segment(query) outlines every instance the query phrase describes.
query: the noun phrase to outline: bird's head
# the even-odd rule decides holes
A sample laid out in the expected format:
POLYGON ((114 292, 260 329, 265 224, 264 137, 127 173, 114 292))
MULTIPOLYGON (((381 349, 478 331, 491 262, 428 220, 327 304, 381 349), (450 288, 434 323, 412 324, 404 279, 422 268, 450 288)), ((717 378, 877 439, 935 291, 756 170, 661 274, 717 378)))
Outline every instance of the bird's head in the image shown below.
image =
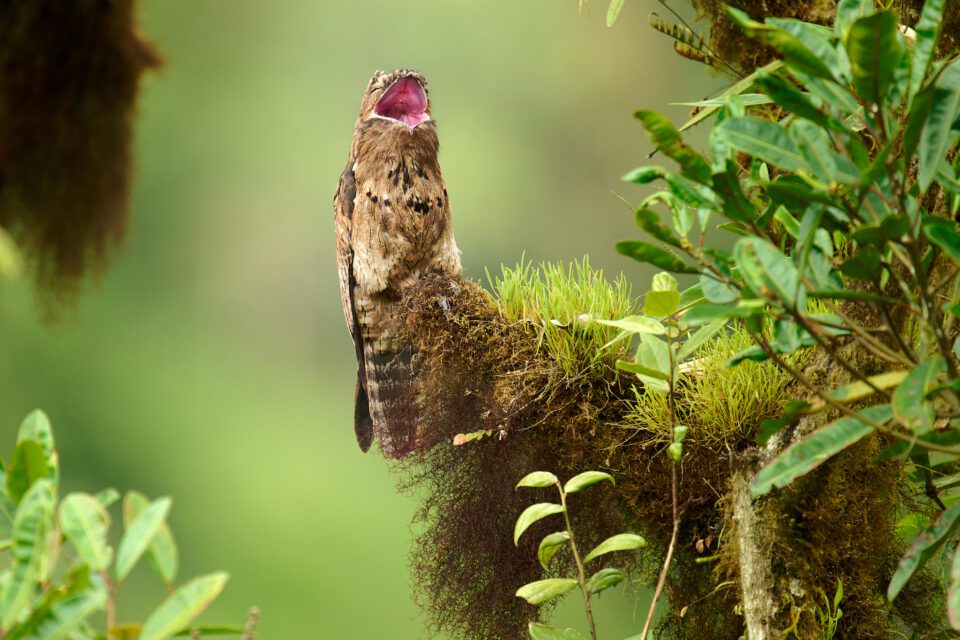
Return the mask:
POLYGON ((402 125, 412 130, 421 124, 431 121, 430 111, 431 107, 426 79, 418 72, 411 70, 399 70, 391 72, 377 71, 369 82, 361 107, 360 120, 381 119, 393 124, 402 125))

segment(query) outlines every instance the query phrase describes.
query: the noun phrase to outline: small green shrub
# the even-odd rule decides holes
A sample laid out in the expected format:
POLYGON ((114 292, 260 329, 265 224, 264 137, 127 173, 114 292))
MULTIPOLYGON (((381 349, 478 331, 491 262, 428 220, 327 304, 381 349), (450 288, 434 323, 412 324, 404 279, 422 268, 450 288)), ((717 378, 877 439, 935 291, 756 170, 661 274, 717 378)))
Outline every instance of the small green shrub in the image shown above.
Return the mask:
POLYGON ((59 460, 49 418, 40 410, 32 412, 21 424, 14 449, 3 471, 0 506, 0 638, 7 640, 163 640, 176 636, 205 637, 237 634, 252 639, 257 612, 253 611, 246 628, 225 626, 207 627, 192 625, 195 618, 220 594, 229 576, 221 572, 199 576, 177 587, 178 550, 166 521, 172 502, 168 497, 151 501, 134 490, 124 496, 122 507, 123 533, 116 550, 109 545, 111 522, 110 509, 121 497, 113 488, 94 494, 75 492, 59 498, 59 460), (118 624, 117 595, 127 577, 142 558, 167 588, 170 595, 140 624, 118 624))
MULTIPOLYGON (((564 529, 544 536, 538 547, 538 558, 543 569, 547 570, 553 557, 564 548, 568 549, 573 558, 577 571, 574 577, 548 578, 526 584, 518 589, 516 595, 535 606, 554 600, 578 587, 582 596, 591 638, 596 640, 597 636, 591 601, 593 596, 624 581, 627 577, 622 570, 611 567, 600 568, 588 578, 585 565, 602 556, 619 551, 634 551, 647 545, 643 537, 630 533, 622 533, 609 537, 584 556, 578 549, 568 510, 567 498, 569 494, 577 493, 595 484, 606 481, 614 483, 614 478, 605 472, 589 471, 578 474, 562 485, 552 472, 536 471, 525 476, 517 483, 517 488, 557 488, 560 503, 536 503, 526 508, 517 519, 514 531, 514 544, 518 544, 520 538, 531 525, 552 515, 562 514, 564 518, 564 529)), ((561 630, 541 623, 530 622, 529 630, 533 640, 585 640, 585 636, 574 629, 561 630)))

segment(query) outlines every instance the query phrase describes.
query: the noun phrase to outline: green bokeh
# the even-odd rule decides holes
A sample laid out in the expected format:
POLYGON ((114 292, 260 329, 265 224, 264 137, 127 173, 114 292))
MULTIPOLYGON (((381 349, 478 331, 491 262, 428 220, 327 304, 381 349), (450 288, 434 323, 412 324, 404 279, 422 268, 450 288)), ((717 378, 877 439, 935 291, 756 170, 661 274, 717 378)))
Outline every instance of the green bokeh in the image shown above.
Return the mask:
MULTIPOLYGON (((398 494, 381 458, 359 453, 352 433, 353 352, 340 310, 334 257, 331 202, 346 156, 361 93, 372 70, 414 66, 428 77, 443 148, 441 157, 467 276, 481 278, 484 268, 520 258, 567 260, 589 253, 594 264, 615 272, 625 269, 641 290, 651 274, 614 254, 613 242, 635 233, 629 210, 612 191, 637 201, 643 192, 616 179, 644 159, 651 147, 630 112, 641 107, 666 110, 678 122, 686 112, 667 103, 701 98, 718 81, 671 52, 671 43, 646 27, 646 14, 660 5, 650 0, 628 2, 615 29, 603 27, 605 6, 594 0, 591 16, 577 16, 576 0, 467 1, 303 0, 143 0, 142 27, 167 57, 167 67, 146 81, 138 128, 138 178, 129 240, 111 270, 62 323, 43 327, 26 282, 3 287, 0 303, 0 450, 7 450, 20 419, 33 407, 45 407, 55 424, 67 489, 95 490, 107 485, 175 497, 171 523, 182 549, 182 577, 225 568, 233 574, 227 590, 205 619, 239 623, 252 603, 263 609, 260 638, 427 638, 423 620, 412 601, 406 566, 415 498, 398 494)), ((619 590, 603 596, 600 606, 601 637, 612 639, 639 632, 631 596, 619 590)), ((164 592, 139 568, 121 605, 121 619, 141 616, 164 592)), ((583 627, 576 606, 564 606, 560 618, 583 627)))

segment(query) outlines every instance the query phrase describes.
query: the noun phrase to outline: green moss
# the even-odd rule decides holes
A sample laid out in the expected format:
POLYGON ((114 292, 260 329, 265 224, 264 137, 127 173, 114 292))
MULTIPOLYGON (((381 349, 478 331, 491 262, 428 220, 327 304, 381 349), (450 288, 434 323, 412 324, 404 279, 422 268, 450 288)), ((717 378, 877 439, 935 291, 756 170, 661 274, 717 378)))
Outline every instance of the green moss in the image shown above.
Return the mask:
POLYGON ((636 304, 631 295, 631 290, 622 274, 611 282, 605 279, 603 270, 593 269, 586 257, 567 266, 562 263, 547 263, 537 266, 522 259, 515 268, 501 267, 501 275, 494 277, 486 274, 503 318, 512 323, 527 323, 535 335, 538 349, 549 354, 570 380, 601 377, 614 370, 615 361, 622 351, 615 349, 604 349, 605 345, 616 337, 618 331, 595 323, 599 319, 618 319, 635 313, 636 304))
MULTIPOLYGON (((732 356, 753 344, 748 334, 738 329, 720 335, 700 348, 695 359, 678 380, 678 405, 680 421, 690 427, 690 438, 708 448, 727 451, 755 436, 756 429, 764 420, 780 416, 789 396, 787 391, 793 379, 770 362, 758 363, 748 361, 733 367, 726 366, 732 356)), ((625 427, 638 429, 646 440, 668 443, 672 438, 669 426, 669 411, 666 394, 638 390, 624 421, 625 427)), ((804 358, 803 354, 792 356, 793 364, 804 358)))

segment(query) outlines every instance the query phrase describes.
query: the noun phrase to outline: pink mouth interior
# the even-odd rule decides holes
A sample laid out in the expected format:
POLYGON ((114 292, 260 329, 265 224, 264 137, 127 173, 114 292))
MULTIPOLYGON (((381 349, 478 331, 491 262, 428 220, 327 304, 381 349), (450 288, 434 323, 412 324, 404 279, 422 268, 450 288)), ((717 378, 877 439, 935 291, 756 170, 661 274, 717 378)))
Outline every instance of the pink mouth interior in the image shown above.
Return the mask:
POLYGON ((412 77, 404 77, 394 83, 379 100, 375 108, 376 115, 396 120, 402 122, 408 126, 413 127, 430 119, 426 112, 427 100, 425 93, 417 80, 412 77))

